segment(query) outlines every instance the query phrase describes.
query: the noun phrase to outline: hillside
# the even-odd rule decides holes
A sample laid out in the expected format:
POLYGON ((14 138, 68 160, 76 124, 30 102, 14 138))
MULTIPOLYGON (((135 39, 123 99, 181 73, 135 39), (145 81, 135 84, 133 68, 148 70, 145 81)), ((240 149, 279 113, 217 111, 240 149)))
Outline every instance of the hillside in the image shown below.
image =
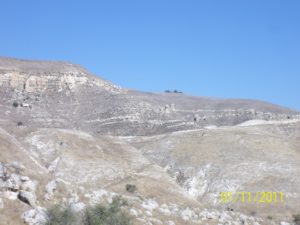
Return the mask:
POLYGON ((123 88, 92 74, 80 66, 64 62, 22 60, 2 57, 0 63, 0 225, 21 224, 40 225, 45 218, 45 209, 62 202, 71 204, 74 210, 83 210, 85 206, 100 202, 110 202, 114 196, 120 195, 128 201, 127 209, 133 217, 136 224, 170 225, 195 224, 262 224, 280 224, 284 221, 292 223, 292 215, 299 214, 300 172, 300 113, 287 108, 256 100, 222 99, 190 96, 180 93, 147 93, 123 88), (220 203, 220 192, 272 192, 284 194, 284 201, 275 203, 251 203, 243 202, 220 203), (137 188, 132 194, 125 189, 129 183, 137 188))

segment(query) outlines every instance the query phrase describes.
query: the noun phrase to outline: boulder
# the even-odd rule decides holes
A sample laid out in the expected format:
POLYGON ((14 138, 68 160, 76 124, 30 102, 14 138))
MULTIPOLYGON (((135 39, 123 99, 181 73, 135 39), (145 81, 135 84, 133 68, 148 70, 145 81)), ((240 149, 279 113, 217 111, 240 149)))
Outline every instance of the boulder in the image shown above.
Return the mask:
POLYGON ((39 207, 35 208, 28 211, 27 211, 22 214, 22 217, 25 223, 29 225, 38 225, 45 224, 47 220, 47 214, 46 209, 39 207))
POLYGON ((2 185, 3 185, 2 188, 7 189, 13 191, 18 191, 20 189, 21 181, 20 176, 16 174, 13 173, 8 176, 7 180, 4 179, 2 185))
MULTIPOLYGON (((22 183, 20 187, 20 189, 25 191, 34 192, 36 191, 37 183, 38 182, 30 180, 28 177, 25 177, 29 179, 27 179, 23 182, 22 183)), ((24 181, 24 177, 22 177, 21 177, 21 181, 22 179, 23 178, 24 181)))

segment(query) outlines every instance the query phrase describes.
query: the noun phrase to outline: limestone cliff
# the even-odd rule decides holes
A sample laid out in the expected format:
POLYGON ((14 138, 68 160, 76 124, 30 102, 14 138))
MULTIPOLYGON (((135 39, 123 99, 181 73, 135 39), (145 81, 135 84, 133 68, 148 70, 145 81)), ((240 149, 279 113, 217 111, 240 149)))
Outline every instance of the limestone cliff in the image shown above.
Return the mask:
POLYGON ((46 91, 55 91, 60 92, 64 90, 70 90, 70 91, 79 86, 92 86, 94 85, 103 88, 108 91, 117 93, 122 91, 121 88, 111 83, 92 75, 87 71, 79 66, 68 63, 58 62, 48 62, 42 61, 38 62, 34 61, 22 61, 10 58, 0 58, 0 87, 15 89, 21 91, 40 93, 46 91))

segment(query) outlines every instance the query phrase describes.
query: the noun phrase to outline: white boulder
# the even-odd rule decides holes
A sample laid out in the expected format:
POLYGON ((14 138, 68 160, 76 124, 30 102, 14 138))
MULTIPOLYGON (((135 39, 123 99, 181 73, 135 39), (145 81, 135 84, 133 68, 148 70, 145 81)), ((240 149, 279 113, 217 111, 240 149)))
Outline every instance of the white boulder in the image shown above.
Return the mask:
POLYGON ((38 208, 32 209, 27 211, 22 214, 22 217, 25 223, 29 225, 38 225, 45 224, 47 220, 47 216, 46 209, 40 207, 36 207, 38 208))

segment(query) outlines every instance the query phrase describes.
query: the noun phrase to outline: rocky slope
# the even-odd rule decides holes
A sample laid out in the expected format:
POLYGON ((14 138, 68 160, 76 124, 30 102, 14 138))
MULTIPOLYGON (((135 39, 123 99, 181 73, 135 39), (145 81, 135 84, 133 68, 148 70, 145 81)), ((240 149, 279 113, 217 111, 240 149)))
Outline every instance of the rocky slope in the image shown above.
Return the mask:
POLYGON ((129 203, 128 210, 135 219, 135 224, 180 224, 279 224, 283 221, 291 221, 293 214, 299 213, 300 169, 300 114, 292 110, 260 101, 231 99, 218 99, 198 97, 192 97, 177 93, 153 94, 124 89, 91 74, 80 66, 63 62, 29 61, 0 57, 0 224, 41 224, 45 217, 45 208, 59 202, 71 204, 74 210, 80 211, 87 205, 103 201, 110 201, 116 195, 122 195, 129 203), (284 192, 284 201, 276 204, 268 203, 220 203, 220 192, 284 192), (128 183, 134 185, 138 188, 133 194, 125 190, 128 183))

